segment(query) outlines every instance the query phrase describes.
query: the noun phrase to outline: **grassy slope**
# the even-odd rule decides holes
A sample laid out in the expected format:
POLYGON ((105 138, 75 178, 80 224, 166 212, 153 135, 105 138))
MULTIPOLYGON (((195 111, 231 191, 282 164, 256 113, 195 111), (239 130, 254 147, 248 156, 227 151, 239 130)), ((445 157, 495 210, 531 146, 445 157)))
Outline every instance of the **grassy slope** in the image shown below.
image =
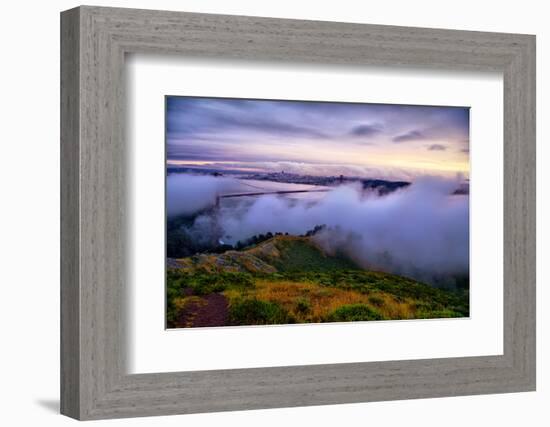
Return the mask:
POLYGON ((203 255, 177 260, 170 265, 178 265, 182 268, 169 268, 168 273, 168 318, 170 326, 177 326, 178 313, 191 301, 211 293, 222 293, 229 301, 229 324, 269 324, 361 320, 461 317, 468 315, 468 296, 441 290, 400 276, 363 270, 343 256, 327 256, 309 237, 277 236, 252 248, 241 251, 229 251, 220 255, 203 255))

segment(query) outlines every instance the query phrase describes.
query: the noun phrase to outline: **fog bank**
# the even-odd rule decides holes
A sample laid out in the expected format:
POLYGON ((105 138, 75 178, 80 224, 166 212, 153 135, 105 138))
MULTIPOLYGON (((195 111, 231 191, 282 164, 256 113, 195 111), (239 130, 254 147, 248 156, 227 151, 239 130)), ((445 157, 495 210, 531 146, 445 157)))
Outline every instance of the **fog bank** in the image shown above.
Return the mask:
MULTIPOLYGON (((340 250, 364 267, 408 276, 433 283, 435 278, 468 273, 469 259, 469 197, 465 195, 450 195, 458 186, 458 181, 435 178, 424 178, 418 180, 408 187, 382 197, 362 190, 359 185, 342 186, 330 191, 321 199, 313 202, 306 199, 294 199, 269 195, 258 197, 246 197, 222 206, 215 214, 211 213, 199 215, 189 232, 206 240, 222 238, 224 242, 234 244, 239 240, 243 241, 254 235, 279 232, 300 235, 318 225, 326 225, 325 229, 313 238, 330 254, 340 250)), ((168 179, 168 215, 196 212, 214 204, 217 193, 227 191, 236 185, 235 180, 203 176, 177 175, 168 179)))
POLYGON ((191 215, 207 208, 215 205, 217 195, 228 191, 235 186, 235 179, 229 178, 204 175, 178 174, 172 174, 167 176, 166 183, 166 204, 167 216, 171 217, 179 215, 191 215))

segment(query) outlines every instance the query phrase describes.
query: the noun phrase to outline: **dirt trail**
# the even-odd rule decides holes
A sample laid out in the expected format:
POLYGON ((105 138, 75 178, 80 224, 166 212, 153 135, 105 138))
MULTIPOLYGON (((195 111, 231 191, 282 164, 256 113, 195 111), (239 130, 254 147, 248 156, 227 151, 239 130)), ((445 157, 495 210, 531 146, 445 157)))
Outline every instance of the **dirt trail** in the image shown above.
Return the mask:
POLYGON ((214 293, 201 298, 200 301, 190 303, 184 308, 180 314, 177 327, 206 327, 223 326, 227 324, 228 318, 228 303, 226 298, 222 294, 214 293))

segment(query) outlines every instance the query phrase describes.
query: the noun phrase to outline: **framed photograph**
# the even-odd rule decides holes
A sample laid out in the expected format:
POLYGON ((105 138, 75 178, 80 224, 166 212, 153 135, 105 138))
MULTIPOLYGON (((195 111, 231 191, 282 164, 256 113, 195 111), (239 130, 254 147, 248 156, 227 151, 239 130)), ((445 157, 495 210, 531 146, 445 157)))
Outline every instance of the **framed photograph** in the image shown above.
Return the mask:
POLYGON ((61 14, 61 232, 61 412, 81 420, 329 404, 535 390, 535 37, 528 35, 444 30, 82 6, 61 14))
POLYGON ((166 96, 166 135, 167 175, 166 180, 167 328, 179 328, 469 317, 469 107, 431 106, 166 96))

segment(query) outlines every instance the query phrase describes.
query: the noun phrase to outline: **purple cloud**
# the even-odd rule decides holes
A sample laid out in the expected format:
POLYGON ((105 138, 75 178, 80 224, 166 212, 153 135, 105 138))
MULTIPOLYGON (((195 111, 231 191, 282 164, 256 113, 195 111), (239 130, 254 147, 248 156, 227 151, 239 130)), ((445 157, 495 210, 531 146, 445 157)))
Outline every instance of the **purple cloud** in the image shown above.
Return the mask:
POLYGON ((452 144, 458 145, 457 149, 467 146, 461 141, 468 140, 469 120, 469 109, 464 107, 445 107, 358 103, 275 100, 166 96, 166 139, 167 159, 176 161, 251 161, 289 160, 303 162, 310 159, 305 154, 309 149, 314 154, 333 146, 340 150, 366 150, 366 146, 375 145, 380 149, 394 143, 416 140, 427 141, 427 145, 445 140, 448 152, 452 144))
POLYGON ((356 136, 369 137, 378 134, 382 132, 382 126, 378 124, 364 124, 356 126, 355 127, 351 129, 350 133, 351 135, 356 136))
POLYGON ((439 144, 433 144, 429 146, 428 145, 428 150, 431 151, 444 151, 448 148, 446 146, 439 144))
POLYGON ((398 135, 393 138, 393 142, 400 143, 400 142, 404 142, 416 140, 427 139, 426 135, 422 132, 418 130, 413 130, 406 133, 398 135))

